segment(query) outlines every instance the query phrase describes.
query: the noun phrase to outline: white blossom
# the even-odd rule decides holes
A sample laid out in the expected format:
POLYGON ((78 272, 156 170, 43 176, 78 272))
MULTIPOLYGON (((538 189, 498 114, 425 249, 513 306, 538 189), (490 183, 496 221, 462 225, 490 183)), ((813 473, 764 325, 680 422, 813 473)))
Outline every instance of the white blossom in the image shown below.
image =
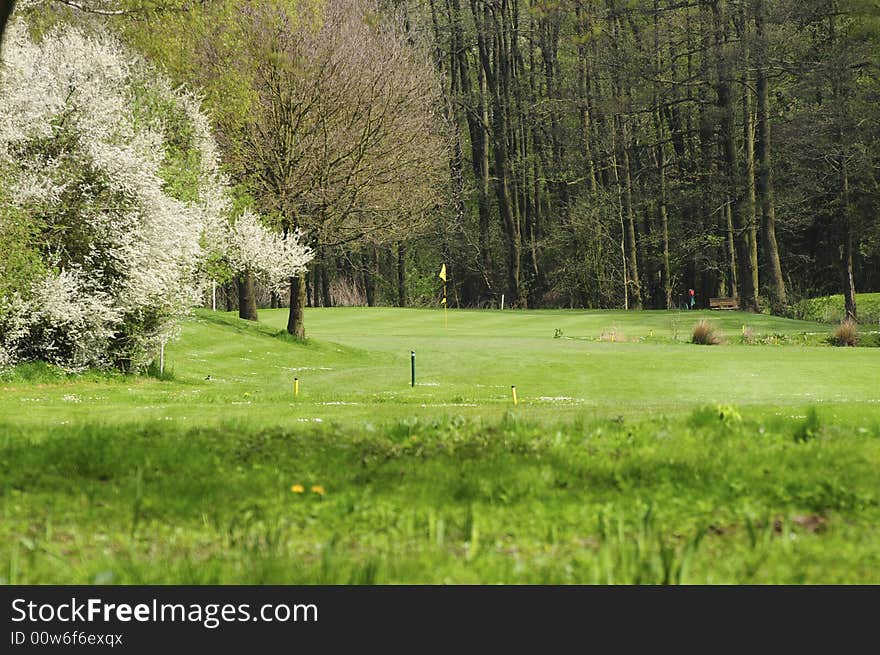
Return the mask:
POLYGON ((39 248, 46 270, 53 271, 29 288, 0 299, 0 368, 20 359, 43 359, 72 370, 115 363, 137 367, 152 358, 160 343, 176 335, 178 322, 200 298, 207 258, 223 261, 236 273, 247 271, 276 288, 303 269, 313 256, 296 231, 284 237, 268 230, 250 210, 232 221, 229 188, 208 122, 195 95, 175 89, 142 60, 131 55, 111 36, 93 36, 72 28, 55 28, 36 42, 29 39, 24 23, 17 19, 8 27, 0 71, 0 180, 15 207, 44 227, 39 248), (178 199, 162 177, 169 149, 169 125, 164 111, 174 111, 175 121, 185 121, 191 149, 199 154, 197 190, 188 188, 187 200, 178 199))
POLYGON ((229 227, 226 242, 225 253, 231 269, 237 273, 249 272, 277 290, 291 278, 306 269, 306 264, 314 257, 313 251, 302 243, 300 231, 291 232, 286 239, 281 235, 266 228, 254 213, 246 209, 229 227))
POLYGON ((159 342, 173 332, 176 323, 199 298, 200 284, 196 274, 204 253, 200 243, 208 225, 221 223, 228 208, 224 183, 218 173, 216 149, 194 98, 176 92, 142 62, 127 54, 115 38, 89 36, 74 28, 54 29, 37 43, 30 40, 21 20, 12 23, 4 43, 0 85, 0 165, 2 181, 13 204, 46 226, 40 249, 45 263, 58 270, 14 298, 2 299, 0 334, 6 364, 14 358, 40 358, 74 369, 107 363, 114 358, 136 365, 151 357, 159 342), (162 125, 138 119, 135 109, 137 93, 150 93, 175 106, 191 120, 202 162, 198 202, 183 202, 166 193, 160 174, 167 138, 162 125), (75 243, 65 235, 76 235, 75 243))

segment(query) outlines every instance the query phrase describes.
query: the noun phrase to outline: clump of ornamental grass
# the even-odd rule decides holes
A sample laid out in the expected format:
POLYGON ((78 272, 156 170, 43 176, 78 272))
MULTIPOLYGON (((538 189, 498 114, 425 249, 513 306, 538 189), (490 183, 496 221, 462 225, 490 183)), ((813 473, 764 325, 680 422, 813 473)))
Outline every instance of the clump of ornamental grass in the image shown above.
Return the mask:
POLYGON ((610 328, 605 328, 600 335, 599 339, 602 341, 618 342, 622 342, 626 341, 625 335, 621 334, 615 325, 610 328))
POLYGON ((702 345, 719 345, 723 340, 723 336, 712 323, 702 318, 693 328, 692 337, 692 343, 702 345))
POLYGON ((834 330, 832 336, 832 342, 838 346, 849 346, 853 347, 857 345, 860 337, 857 322, 851 318, 847 318, 838 325, 834 330))

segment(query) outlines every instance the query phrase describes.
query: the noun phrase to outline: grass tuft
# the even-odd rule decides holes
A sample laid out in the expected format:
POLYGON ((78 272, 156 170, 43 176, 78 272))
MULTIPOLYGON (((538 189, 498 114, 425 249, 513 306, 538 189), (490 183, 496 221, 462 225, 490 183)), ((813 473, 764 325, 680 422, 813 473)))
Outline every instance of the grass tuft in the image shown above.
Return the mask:
POLYGON ((848 317, 835 327, 832 336, 832 343, 837 346, 854 347, 858 345, 860 336, 857 322, 848 317))
POLYGON ((701 319, 693 328, 692 337, 692 343, 702 345, 717 345, 721 344, 723 340, 723 336, 713 323, 705 319, 701 319))

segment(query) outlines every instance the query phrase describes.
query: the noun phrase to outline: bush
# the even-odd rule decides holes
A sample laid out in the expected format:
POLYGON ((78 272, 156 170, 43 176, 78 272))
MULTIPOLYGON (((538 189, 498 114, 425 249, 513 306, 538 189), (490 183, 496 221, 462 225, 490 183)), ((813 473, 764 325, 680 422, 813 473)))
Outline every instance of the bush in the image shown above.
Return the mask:
POLYGON ((834 345, 843 346, 849 346, 853 347, 857 345, 859 340, 858 324, 853 320, 848 318, 840 323, 835 329, 832 336, 832 341, 834 345))
POLYGON ((60 27, 32 42, 22 21, 12 22, 7 31, 0 73, 0 249, 0 368, 40 359, 73 372, 95 367, 142 368, 152 357, 162 341, 175 334, 178 322, 200 298, 201 281, 197 269, 205 253, 201 242, 211 225, 220 223, 228 204, 206 121, 193 98, 176 90, 141 60, 126 53, 114 37, 60 27))
POLYGON ((694 327, 692 335, 692 343, 703 345, 719 345, 723 341, 723 336, 712 323, 702 318, 694 327))
MULTIPOLYGON (((797 319, 829 323, 836 323, 845 318, 845 303, 842 295, 837 295, 814 298, 802 300, 791 307, 788 316, 797 319)), ((880 293, 860 293, 855 295, 859 320, 864 324, 877 324, 880 319, 880 293)))

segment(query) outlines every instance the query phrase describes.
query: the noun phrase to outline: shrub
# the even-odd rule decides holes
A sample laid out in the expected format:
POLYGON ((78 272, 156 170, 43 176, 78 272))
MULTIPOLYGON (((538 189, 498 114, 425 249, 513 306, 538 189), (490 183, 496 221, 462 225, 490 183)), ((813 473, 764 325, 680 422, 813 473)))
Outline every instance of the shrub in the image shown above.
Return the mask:
POLYGON ((205 271, 219 268, 224 257, 235 273, 246 270, 272 284, 283 284, 312 257, 296 231, 284 238, 266 229, 248 210, 230 227, 231 191, 222 171, 207 119, 193 96, 172 88, 169 82, 109 35, 59 27, 33 42, 22 20, 9 26, 0 66, 0 254, 0 369, 25 361, 42 360, 71 371, 114 366, 128 371, 144 368, 165 341, 176 336, 179 322, 200 299, 205 271))
POLYGON ((853 320, 849 318, 840 323, 835 329, 832 336, 832 341, 835 345, 842 346, 857 346, 859 339, 858 324, 853 320))
POLYGON ((5 363, 40 359, 70 370, 117 364, 134 367, 146 363, 163 339, 174 333, 178 321, 201 296, 197 268, 202 256, 201 236, 209 223, 218 222, 225 207, 214 154, 189 138, 195 201, 180 201, 167 192, 161 174, 166 168, 165 151, 178 141, 162 108, 172 107, 194 129, 201 120, 208 141, 207 120, 202 120, 194 100, 175 90, 142 61, 130 55, 111 36, 58 27, 36 42, 30 39, 25 25, 19 21, 9 27, 0 72, 0 184, 4 189, 5 214, 12 213, 18 227, 11 238, 27 247, 20 248, 11 264, 15 287, 0 286, 0 343, 5 363), (137 98, 155 111, 138 110, 137 98))
MULTIPOLYGON (((843 295, 837 295, 806 299, 794 304, 788 313, 789 317, 804 320, 831 323, 835 323, 843 319, 845 315, 845 305, 843 295)), ((876 324, 880 319, 880 293, 860 293, 855 295, 859 320, 864 324, 872 323, 876 324)))
POLYGON ((712 323, 702 318, 694 327, 692 335, 692 343, 703 345, 717 345, 722 342, 723 336, 712 323))

